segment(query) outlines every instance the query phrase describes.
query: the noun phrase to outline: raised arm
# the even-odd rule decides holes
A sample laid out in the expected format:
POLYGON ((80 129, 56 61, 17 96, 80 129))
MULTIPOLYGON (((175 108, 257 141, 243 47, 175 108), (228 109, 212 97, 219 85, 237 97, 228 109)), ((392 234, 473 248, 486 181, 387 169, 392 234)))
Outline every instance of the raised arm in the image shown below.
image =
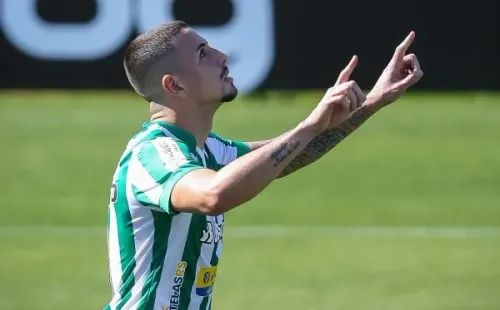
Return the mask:
POLYGON ((315 162, 326 154, 357 129, 371 117, 377 110, 368 105, 364 105, 356 110, 339 126, 335 128, 327 130, 315 137, 299 155, 293 159, 287 167, 282 171, 278 177, 279 178, 286 176, 298 170, 315 162))
MULTIPOLYGON (((324 131, 312 140, 307 146, 280 174, 278 178, 286 176, 316 161, 331 150, 368 120, 371 116, 384 107, 397 100, 407 89, 418 81, 424 75, 414 54, 404 55, 407 49, 414 39, 415 35, 412 31, 408 36, 396 49, 392 58, 388 65, 385 69, 374 87, 361 107, 352 112, 349 116, 340 126, 324 131)), ((251 150, 257 149, 273 140, 247 142, 251 150)))
MULTIPOLYGON (((341 125, 332 129, 328 129, 323 132, 310 141, 308 145, 289 163, 277 177, 278 178, 284 177, 296 171, 313 163, 325 155, 368 120, 371 116, 375 114, 377 110, 370 105, 365 105, 352 112, 349 116, 341 125)), ((269 140, 246 142, 251 151, 256 150, 268 144, 273 140, 269 140)))

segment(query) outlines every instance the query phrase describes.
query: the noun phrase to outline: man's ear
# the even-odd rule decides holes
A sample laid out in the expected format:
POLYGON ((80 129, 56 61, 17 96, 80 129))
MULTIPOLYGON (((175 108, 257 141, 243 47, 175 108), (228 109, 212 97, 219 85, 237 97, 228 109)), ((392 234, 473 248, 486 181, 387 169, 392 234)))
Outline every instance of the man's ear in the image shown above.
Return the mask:
POLYGON ((175 95, 180 95, 183 93, 184 89, 180 83, 178 82, 177 78, 171 75, 164 75, 162 79, 162 88, 166 91, 171 93, 175 95))

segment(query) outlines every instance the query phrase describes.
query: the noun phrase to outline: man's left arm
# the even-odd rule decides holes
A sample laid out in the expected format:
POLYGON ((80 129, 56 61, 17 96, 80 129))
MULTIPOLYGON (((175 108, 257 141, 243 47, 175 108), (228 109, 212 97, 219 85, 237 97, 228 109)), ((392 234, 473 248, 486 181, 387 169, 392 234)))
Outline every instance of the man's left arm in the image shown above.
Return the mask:
MULTIPOLYGON (((279 178, 286 176, 298 170, 315 162, 335 147, 364 123, 378 110, 370 105, 364 105, 351 113, 347 119, 339 126, 325 131, 312 140, 300 154, 289 164, 278 177, 279 178)), ((245 142, 251 151, 260 148, 273 140, 266 140, 264 141, 245 142)))
MULTIPOLYGON (((316 161, 336 146, 364 123, 377 111, 397 100, 407 89, 419 81, 423 75, 421 68, 416 56, 412 54, 405 55, 408 48, 415 38, 415 34, 412 30, 402 43, 397 46, 389 63, 382 73, 362 106, 352 112, 340 126, 326 131, 322 133, 312 140, 288 165, 278 177, 282 177, 294 172, 316 161)), ((270 141, 261 141, 259 142, 250 142, 247 144, 251 150, 255 149, 269 142, 270 141)))

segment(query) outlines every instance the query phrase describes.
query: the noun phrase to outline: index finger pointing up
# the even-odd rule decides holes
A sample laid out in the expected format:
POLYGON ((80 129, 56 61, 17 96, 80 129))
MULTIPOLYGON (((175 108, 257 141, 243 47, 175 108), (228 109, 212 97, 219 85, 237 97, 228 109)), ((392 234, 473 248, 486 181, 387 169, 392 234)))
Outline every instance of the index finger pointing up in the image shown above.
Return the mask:
POLYGON ((415 37, 415 33, 416 32, 412 31, 410 33, 400 45, 396 48, 393 58, 394 60, 398 59, 402 59, 406 53, 407 50, 413 41, 415 37))
POLYGON ((358 57, 355 55, 354 55, 347 66, 342 70, 338 77, 337 82, 336 80, 335 86, 339 85, 348 81, 358 62, 358 57))

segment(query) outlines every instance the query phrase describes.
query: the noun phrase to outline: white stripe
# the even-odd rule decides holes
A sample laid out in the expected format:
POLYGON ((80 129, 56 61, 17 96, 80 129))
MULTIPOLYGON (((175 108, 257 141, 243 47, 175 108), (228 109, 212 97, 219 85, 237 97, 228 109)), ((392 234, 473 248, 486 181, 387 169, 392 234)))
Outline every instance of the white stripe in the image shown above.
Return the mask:
POLYGON ((170 298, 173 293, 174 277, 177 266, 180 261, 182 261, 182 257, 188 234, 192 215, 190 214, 181 213, 173 217, 168 240, 168 245, 161 277, 157 290, 155 305, 154 309, 161 309, 161 306, 170 304, 170 298))
MULTIPOLYGON (((138 154, 137 151, 134 151, 130 160, 129 167, 128 176, 128 180, 140 191, 144 193, 153 204, 159 205, 161 194, 162 196, 163 189, 161 185, 157 183, 155 179, 151 176, 140 162, 138 158, 138 154)), ((165 211, 162 209, 153 207, 149 207, 158 211, 165 211)))
POLYGON ((109 264, 110 280, 112 287, 113 300, 119 300, 120 298, 119 288, 122 281, 122 275, 120 254, 118 239, 118 233, 116 217, 116 212, 114 206, 114 204, 110 204, 109 207, 110 217, 109 221, 108 238, 108 254, 109 264))
POLYGON ((152 211, 138 203, 134 197, 130 180, 134 177, 129 173, 127 174, 126 191, 127 199, 131 215, 135 248, 135 255, 134 257, 136 265, 133 272, 134 274, 135 282, 131 290, 131 298, 124 304, 123 309, 135 309, 140 301, 145 282, 150 271, 150 267, 153 257, 152 252, 154 236, 154 223, 152 211))
POLYGON ((237 158, 237 148, 235 147, 228 146, 217 139, 212 137, 208 137, 206 141, 209 149, 214 156, 217 162, 221 165, 226 165, 237 158))
POLYGON ((206 161, 207 153, 206 155, 205 151, 198 147, 196 147, 196 151, 201 158, 202 159, 202 163, 204 167, 207 167, 206 161))
MULTIPOLYGON (((480 238, 484 237, 491 238, 500 238, 500 227, 476 227, 468 226, 446 227, 404 226, 327 226, 260 226, 239 226, 225 227, 224 238, 244 239, 247 238, 271 238, 330 237, 334 236, 357 237, 371 237, 375 238, 394 237, 413 237, 432 238, 436 237, 457 238, 480 238)), ((74 236, 106 236, 106 227, 96 226, 71 226, 49 225, 18 225, 14 226, 0 226, 0 237, 28 237, 33 238, 54 236, 66 238, 70 238, 74 236)))

